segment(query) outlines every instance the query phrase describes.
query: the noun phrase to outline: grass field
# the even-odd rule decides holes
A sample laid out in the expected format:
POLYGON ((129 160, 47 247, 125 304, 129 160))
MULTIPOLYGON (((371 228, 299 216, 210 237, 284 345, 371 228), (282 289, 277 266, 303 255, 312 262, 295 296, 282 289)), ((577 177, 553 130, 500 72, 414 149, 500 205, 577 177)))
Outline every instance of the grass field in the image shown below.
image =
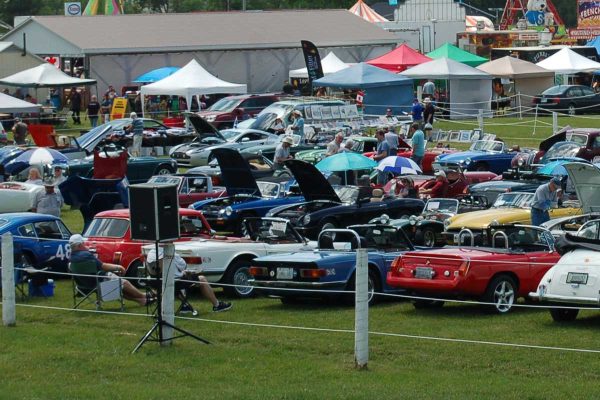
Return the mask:
MULTIPOLYGON (((28 306, 71 307, 71 283, 58 280, 54 298, 28 300, 17 308, 17 327, 0 329, 0 399, 148 398, 275 399, 486 399, 585 399, 597 397, 600 361, 600 311, 583 311, 575 323, 555 324, 546 310, 520 308, 504 316, 484 314, 475 305, 451 304, 437 310, 416 310, 406 301, 395 300, 383 301, 370 309, 370 358, 368 371, 355 371, 353 358, 354 309, 336 304, 316 304, 284 305, 276 299, 258 297, 246 300, 232 299, 234 307, 230 312, 219 314, 208 313, 209 304, 198 297, 192 300, 202 313, 193 320, 176 320, 178 325, 211 341, 211 345, 200 344, 188 338, 177 340, 170 348, 161 348, 155 343, 148 343, 135 355, 130 354, 137 341, 151 326, 151 318, 133 315, 147 311, 131 302, 126 303, 127 315, 94 314, 28 306), (599 352, 586 352, 437 340, 433 338, 595 350, 599 352)), ((532 146, 551 133, 547 127, 539 128, 533 137, 531 126, 510 125, 519 119, 486 119, 486 132, 495 133, 509 144, 532 146)), ((73 232, 81 232, 82 222, 79 212, 64 209, 63 218, 73 232)), ((560 118, 559 125, 594 127, 599 120, 584 118, 560 118)), ((445 129, 470 129, 475 127, 440 121, 436 126, 445 129)), ((117 310, 107 303, 106 310, 117 310)), ((550 117, 539 121, 551 123, 550 117)))

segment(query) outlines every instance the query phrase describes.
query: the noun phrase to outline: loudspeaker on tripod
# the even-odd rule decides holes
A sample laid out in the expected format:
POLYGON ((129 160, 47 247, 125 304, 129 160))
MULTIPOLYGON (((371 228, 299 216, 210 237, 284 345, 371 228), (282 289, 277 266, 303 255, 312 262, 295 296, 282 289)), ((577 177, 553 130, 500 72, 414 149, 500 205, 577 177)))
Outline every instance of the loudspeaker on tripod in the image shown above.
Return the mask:
POLYGON ((131 234, 131 238, 135 240, 164 241, 174 240, 180 238, 178 203, 178 188, 176 185, 166 184, 147 183, 129 186, 130 226, 131 234))

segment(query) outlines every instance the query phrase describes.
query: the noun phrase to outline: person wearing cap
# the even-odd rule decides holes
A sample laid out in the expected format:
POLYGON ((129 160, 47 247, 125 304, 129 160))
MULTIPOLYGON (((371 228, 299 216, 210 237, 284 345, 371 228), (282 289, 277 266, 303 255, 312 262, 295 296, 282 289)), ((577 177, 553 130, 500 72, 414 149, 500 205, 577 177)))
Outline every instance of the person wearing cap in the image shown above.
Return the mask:
POLYGON ((285 132, 286 127, 283 122, 282 118, 278 117, 275 120, 274 124, 271 129, 275 134, 284 134, 285 132))
MULTIPOLYGON (((175 280, 198 281, 200 290, 203 296, 209 300, 213 306, 212 308, 213 312, 219 312, 226 311, 232 308, 232 304, 228 302, 219 301, 216 296, 212 288, 205 277, 196 273, 187 270, 187 265, 184 259, 176 253, 175 254, 173 260, 173 264, 175 267, 175 280)), ((156 261, 156 251, 154 248, 147 253, 146 262, 148 263, 152 263, 156 261)), ((162 260, 164 256, 164 252, 162 248, 159 248, 159 255, 158 259, 162 260)))
POLYGON ((302 113, 298 110, 294 110, 292 115, 293 115, 294 122, 293 123, 291 127, 292 131, 300 136, 300 142, 304 142, 304 120, 302 116, 302 113))
POLYGON ((535 192, 531 208, 531 215, 532 225, 539 226, 550 219, 549 213, 549 209, 557 207, 559 201, 562 195, 561 180, 559 177, 554 177, 547 183, 539 186, 535 192))
POLYGON ((393 118, 393 110, 391 108, 387 108, 386 110, 386 114, 385 115, 388 120, 393 118))
POLYGON ((141 155, 141 148, 142 144, 143 132, 144 127, 142 119, 138 118, 137 114, 135 112, 131 112, 130 117, 132 120, 131 124, 126 127, 124 131, 132 133, 133 137, 132 151, 131 152, 133 156, 138 157, 141 155))
POLYGON ((425 98, 424 100, 423 121, 426 125, 427 124, 433 125, 434 121, 435 107, 433 103, 430 98, 425 98))
POLYGON ((421 168, 421 163, 425 153, 425 139, 423 131, 420 128, 420 124, 416 122, 413 122, 409 131, 409 134, 412 134, 412 143, 411 141, 412 149, 412 154, 411 159, 421 168))
POLYGON ((53 178, 50 178, 45 180, 43 184, 45 189, 44 191, 38 191, 34 198, 32 211, 38 213, 52 215, 60 218, 60 212, 63 205, 64 201, 60 192, 55 190, 53 178))
POLYGON ((423 120, 423 109, 424 111, 423 105, 419 102, 418 98, 415 98, 412 106, 411 113, 413 122, 418 123, 420 124, 423 120))
POLYGON ((57 165, 53 167, 53 182, 55 186, 59 186, 60 184, 66 180, 66 178, 63 174, 63 170, 61 166, 57 165))
POLYGON ((325 157, 331 156, 340 152, 342 142, 344 137, 342 132, 338 132, 335 136, 333 141, 330 142, 327 146, 325 157))
POLYGON ((435 178, 435 182, 433 186, 429 189, 424 189, 419 191, 420 194, 427 196, 430 198, 442 198, 446 197, 448 188, 448 181, 446 177, 446 173, 442 170, 439 170, 434 173, 435 178))
POLYGON ((23 145, 27 144, 25 140, 28 133, 28 127, 20 118, 16 117, 14 120, 15 122, 12 128, 13 135, 13 139, 16 145, 23 145))
MULTIPOLYGON (((77 264, 82 263, 86 263, 91 261, 95 262, 96 266, 98 272, 106 273, 107 278, 112 279, 121 279, 119 276, 125 274, 125 268, 116 264, 104 263, 91 253, 85 245, 85 240, 83 236, 79 234, 73 234, 68 241, 71 249, 70 266, 70 270, 77 271, 77 264)), ((151 303, 156 300, 153 296, 144 294, 134 287, 130 281, 122 279, 121 284, 123 296, 126 299, 134 301, 143 306, 151 303)))
POLYGON ((285 136, 277 146, 275 151, 274 160, 274 169, 279 170, 284 168, 284 162, 293 158, 290 154, 289 148, 294 144, 292 136, 285 136))

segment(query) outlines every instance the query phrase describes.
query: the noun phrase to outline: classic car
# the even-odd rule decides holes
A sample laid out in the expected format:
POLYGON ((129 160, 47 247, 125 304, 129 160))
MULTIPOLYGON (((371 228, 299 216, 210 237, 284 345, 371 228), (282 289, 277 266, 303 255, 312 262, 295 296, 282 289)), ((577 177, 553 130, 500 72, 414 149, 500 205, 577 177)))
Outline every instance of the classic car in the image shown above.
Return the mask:
POLYGON ((305 202, 273 208, 267 215, 289 219, 302 235, 311 238, 316 238, 319 232, 324 229, 341 228, 359 223, 366 223, 372 219, 385 213, 391 218, 398 218, 404 215, 418 214, 422 211, 424 204, 421 200, 405 198, 396 199, 392 198, 386 198, 381 201, 370 201, 370 186, 368 189, 369 193, 367 198, 361 196, 361 188, 354 186, 342 186, 334 189, 320 172, 311 164, 297 160, 291 160, 284 162, 296 180, 304 197, 305 202))
MULTIPOLYGON (((285 253, 302 250, 313 250, 316 246, 316 242, 309 242, 300 235, 286 220, 277 218, 259 218, 244 220, 246 237, 242 238, 197 239, 186 242, 179 242, 175 244, 175 251, 186 261, 188 270, 202 273, 209 282, 226 284, 222 287, 228 295, 240 297, 250 297, 255 293, 254 289, 248 282, 251 277, 249 271, 253 259, 270 254, 285 253)), ((142 251, 145 256, 154 247, 152 245, 142 247, 142 251)))
POLYGON ((279 142, 256 146, 253 146, 242 150, 241 153, 244 155, 248 154, 259 155, 263 155, 271 161, 274 159, 276 149, 279 144, 286 136, 292 136, 294 143, 289 149, 290 155, 295 155, 300 152, 308 151, 323 150, 326 146, 326 142, 318 143, 300 143, 300 135, 279 135, 279 142))
POLYGON ((585 224, 589 221, 600 219, 600 213, 596 212, 579 215, 552 219, 540 225, 542 227, 550 231, 556 240, 562 237, 567 233, 575 233, 585 224))
POLYGON ((43 186, 21 182, 10 182, 8 181, 0 183, 0 197, 2 200, 0 203, 0 213, 17 212, 22 212, 30 210, 33 206, 34 199, 37 193, 44 191, 43 186))
MULTIPOLYGON (((464 171, 460 168, 452 169, 454 168, 443 167, 437 163, 433 163, 434 170, 442 170, 446 173, 446 177, 448 181, 448 185, 445 197, 454 198, 463 196, 468 186, 478 183, 494 180, 497 176, 495 173, 487 171, 464 171)), ((435 177, 431 177, 430 179, 415 186, 418 190, 429 189, 436 183, 435 177)))
MULTIPOLYGON (((486 210, 476 211, 463 214, 459 214, 444 221, 445 229, 444 234, 450 244, 456 242, 459 231, 466 228, 475 233, 481 232, 491 225, 506 224, 514 223, 517 224, 531 224, 531 204, 535 193, 515 192, 508 192, 498 196, 492 207, 486 210)), ((561 207, 551 209, 549 213, 551 218, 555 218, 574 215, 579 215, 582 211, 578 202, 567 201, 561 207)))
MULTIPOLYGON (((83 234, 88 248, 97 255, 102 262, 118 264, 126 268, 126 275, 130 277, 138 277, 138 267, 142 266, 141 249, 145 242, 131 239, 130 222, 130 214, 128 209, 118 209, 98 213, 83 234)), ((194 238, 209 238, 213 237, 210 226, 203 216, 201 212, 185 208, 179 208, 181 241, 190 240, 194 238)))
MULTIPOLYGON (((358 153, 366 153, 371 154, 377 149, 377 139, 373 137, 353 135, 348 138, 353 140, 354 144, 351 150, 358 153)), ((307 162, 312 164, 316 164, 324 158, 326 153, 326 148, 318 148, 320 149, 315 149, 300 151, 295 154, 295 159, 307 162)))
POLYGON ((214 198, 226 196, 225 188, 213 186, 212 179, 207 175, 199 173, 192 173, 188 172, 174 175, 159 175, 151 177, 147 183, 156 183, 176 185, 178 188, 178 195, 179 207, 185 208, 196 202, 214 198))
POLYGON ((428 247, 434 247, 445 244, 446 240, 442 234, 444 230, 444 221, 449 218, 457 214, 489 208, 485 198, 475 198, 466 196, 459 199, 451 198, 441 198, 429 199, 426 203, 422 213, 419 215, 412 215, 407 218, 398 219, 390 222, 393 225, 402 228, 413 244, 428 247))
POLYGON ((555 249, 553 237, 547 230, 537 227, 521 225, 499 225, 486 228, 486 235, 480 235, 479 240, 465 230, 464 238, 472 244, 468 246, 448 247, 417 252, 408 252, 394 260, 386 282, 391 286, 405 289, 419 297, 428 297, 413 300, 415 308, 434 307, 442 307, 446 298, 475 298, 485 303, 484 308, 497 313, 505 313, 511 310, 518 297, 525 297, 534 289, 547 270, 559 260, 560 256, 555 249), (473 246, 474 241, 479 241, 482 246, 473 246))
MULTIPOLYGON (((251 284, 260 288, 265 294, 279 296, 284 303, 302 297, 340 297, 339 291, 354 291, 355 284, 356 256, 355 250, 359 245, 368 249, 368 286, 370 303, 376 302, 376 293, 398 292, 386 284, 386 276, 393 260, 405 251, 415 250, 401 228, 387 224, 374 223, 365 225, 358 225, 347 227, 358 234, 358 239, 354 234, 326 231, 322 232, 319 239, 319 249, 312 252, 300 252, 272 255, 254 259, 251 265, 250 272, 253 277, 251 284), (304 289, 301 291, 279 290, 283 289, 304 289)), ((350 293, 345 296, 350 300, 354 300, 354 293, 350 293)))
POLYGON ((470 150, 449 154, 443 154, 436 157, 435 162, 439 163, 442 167, 447 167, 452 168, 459 167, 463 170, 470 171, 490 171, 496 174, 501 174, 510 168, 512 160, 517 152, 509 150, 504 142, 496 141, 477 140, 471 145, 470 150))
MULTIPOLYGON (((157 120, 146 118, 140 118, 143 123, 143 138, 142 147, 163 146, 174 146, 193 139, 194 136, 193 131, 185 128, 170 127, 157 120)), ((108 137, 110 141, 114 142, 121 145, 126 146, 132 142, 132 133, 125 132, 124 129, 132 123, 132 118, 113 119, 107 123, 112 127, 112 131, 108 137)))
POLYGON ((224 97, 213 104, 207 109, 197 113, 219 129, 234 127, 237 120, 241 121, 256 115, 266 107, 275 102, 280 100, 281 97, 286 95, 278 94, 245 94, 241 95, 235 95, 224 97))
MULTIPOLYGON (((223 184, 224 184, 228 195, 193 203, 190 207, 202 211, 213 228, 220 232, 232 233, 237 235, 242 234, 242 222, 245 217, 262 217, 272 208, 279 206, 297 203, 305 199, 300 196, 287 196, 285 185, 280 182, 255 181, 249 165, 238 151, 231 149, 215 149, 214 154, 221 168, 223 184)), ((281 180, 288 181, 289 177, 285 177, 281 180)))
POLYGON ((546 272, 539 282, 536 290, 530 293, 530 297, 541 302, 562 307, 548 308, 553 320, 559 322, 575 320, 580 311, 578 307, 597 307, 599 302, 600 278, 600 260, 598 256, 600 249, 600 240, 598 235, 600 226, 600 220, 587 222, 575 235, 568 233, 562 239, 557 242, 557 248, 562 256, 555 265, 546 272))
POLYGON ((6 213, 0 215, 0 235, 9 232, 13 235, 14 243, 20 246, 22 253, 22 264, 24 268, 32 267, 38 269, 46 267, 54 271, 66 272, 71 250, 68 241, 72 234, 59 217, 49 215, 33 213, 6 213))

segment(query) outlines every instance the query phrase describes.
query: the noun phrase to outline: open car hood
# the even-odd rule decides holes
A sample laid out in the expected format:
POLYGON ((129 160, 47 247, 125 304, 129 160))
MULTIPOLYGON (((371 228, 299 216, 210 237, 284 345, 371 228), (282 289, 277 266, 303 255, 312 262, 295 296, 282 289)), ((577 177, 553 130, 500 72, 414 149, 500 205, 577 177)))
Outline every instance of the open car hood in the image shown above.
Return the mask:
POLYGON ((320 171, 313 165, 303 161, 297 160, 289 160, 284 163, 290 170, 295 178, 306 201, 327 200, 341 203, 341 201, 337 195, 333 188, 320 171))
POLYGON ((226 188, 228 196, 233 196, 239 194, 249 194, 259 196, 261 195, 255 179, 251 172, 250 166, 237 150, 225 148, 216 148, 211 152, 215 156, 219 165, 222 179, 226 188))
POLYGON ((577 196, 582 206, 583 213, 600 212, 600 170, 593 165, 584 163, 568 163, 563 165, 567 172, 576 191, 577 196))
POLYGON ((92 153, 95 147, 113 131, 113 129, 111 125, 107 123, 92 129, 86 133, 79 137, 74 139, 77 145, 88 154, 92 153))
POLYGON ((566 134, 568 130, 573 129, 569 126, 566 126, 548 138, 540 142, 539 146, 539 150, 545 152, 549 150, 552 145, 559 142, 566 141, 566 134))
POLYGON ((226 140, 218 130, 211 124, 198 114, 189 113, 185 115, 193 126, 197 133, 199 138, 202 139, 208 137, 215 137, 220 139, 226 142, 226 140))

